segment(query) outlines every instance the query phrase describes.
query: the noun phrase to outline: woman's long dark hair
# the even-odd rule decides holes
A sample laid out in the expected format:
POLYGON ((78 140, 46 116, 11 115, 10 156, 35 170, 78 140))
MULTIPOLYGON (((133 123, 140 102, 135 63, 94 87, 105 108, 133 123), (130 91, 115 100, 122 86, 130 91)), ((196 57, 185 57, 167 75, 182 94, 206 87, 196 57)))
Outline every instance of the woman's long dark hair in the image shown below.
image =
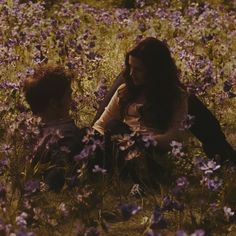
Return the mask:
POLYGON ((141 116, 141 121, 145 126, 157 129, 161 131, 166 131, 174 114, 175 108, 180 99, 181 92, 180 87, 183 87, 179 80, 179 73, 174 60, 171 56, 170 51, 166 43, 152 37, 148 37, 142 41, 130 51, 127 54, 125 60, 125 68, 124 73, 126 88, 120 97, 121 115, 125 115, 128 104, 135 100, 139 94, 140 88, 134 84, 130 74, 129 56, 137 58, 143 63, 147 72, 147 76, 145 79, 144 92, 146 101, 139 111, 141 116))

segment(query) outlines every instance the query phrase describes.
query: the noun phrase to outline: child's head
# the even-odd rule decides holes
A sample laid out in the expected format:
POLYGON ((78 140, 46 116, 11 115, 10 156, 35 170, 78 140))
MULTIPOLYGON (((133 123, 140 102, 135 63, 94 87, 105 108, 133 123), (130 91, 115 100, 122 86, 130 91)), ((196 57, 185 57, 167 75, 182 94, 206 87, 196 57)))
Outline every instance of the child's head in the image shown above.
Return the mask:
POLYGON ((30 106, 33 113, 47 119, 52 119, 63 118, 66 116, 68 116, 70 107, 72 90, 71 89, 71 80, 73 79, 73 75, 67 72, 63 67, 57 66, 50 66, 40 66, 36 68, 33 75, 27 78, 24 83, 24 89, 26 100, 30 106))

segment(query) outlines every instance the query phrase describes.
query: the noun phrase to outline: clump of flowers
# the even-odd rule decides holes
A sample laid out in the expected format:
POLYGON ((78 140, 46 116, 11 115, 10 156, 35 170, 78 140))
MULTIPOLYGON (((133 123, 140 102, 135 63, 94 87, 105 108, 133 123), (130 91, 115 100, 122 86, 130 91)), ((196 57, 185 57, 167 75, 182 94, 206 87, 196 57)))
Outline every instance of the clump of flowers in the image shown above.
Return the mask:
POLYGON ((83 138, 82 142, 84 143, 84 147, 80 153, 74 157, 75 162, 76 161, 80 161, 82 160, 86 161, 89 157, 93 158, 92 157, 97 149, 103 149, 104 142, 101 137, 97 135, 95 129, 89 128, 87 128, 87 130, 86 134, 83 138))
POLYGON ((178 142, 173 140, 172 142, 171 140, 170 146, 172 149, 170 152, 170 153, 173 157, 180 158, 181 158, 185 155, 183 151, 182 152, 183 147, 182 143, 178 142))

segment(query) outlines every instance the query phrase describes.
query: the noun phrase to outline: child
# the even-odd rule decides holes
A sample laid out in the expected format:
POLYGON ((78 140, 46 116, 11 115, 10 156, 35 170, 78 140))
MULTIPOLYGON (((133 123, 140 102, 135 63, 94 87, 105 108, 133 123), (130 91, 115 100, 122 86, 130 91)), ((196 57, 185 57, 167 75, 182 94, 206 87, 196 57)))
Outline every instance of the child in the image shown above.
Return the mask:
POLYGON ((63 68, 59 66, 40 66, 35 69, 34 75, 27 78, 24 83, 24 89, 25 97, 33 113, 38 116, 41 117, 43 124, 41 135, 36 146, 31 164, 35 171, 37 170, 51 190, 58 191, 63 187, 65 180, 73 175, 75 171, 75 162, 73 157, 80 152, 83 147, 82 142, 82 138, 85 130, 77 128, 74 122, 70 117, 69 112, 72 99, 71 98, 72 91, 71 86, 73 75, 69 73, 63 68))

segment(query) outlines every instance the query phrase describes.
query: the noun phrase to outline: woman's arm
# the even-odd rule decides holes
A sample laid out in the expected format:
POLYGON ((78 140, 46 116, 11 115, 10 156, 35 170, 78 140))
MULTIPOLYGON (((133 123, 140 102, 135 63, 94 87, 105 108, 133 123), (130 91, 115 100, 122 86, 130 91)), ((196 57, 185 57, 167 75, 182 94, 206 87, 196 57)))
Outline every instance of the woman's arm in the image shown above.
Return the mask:
POLYGON ((108 92, 104 98, 101 102, 98 109, 96 114, 92 123, 93 124, 98 120, 104 111, 106 106, 110 103, 109 102, 116 91, 119 87, 119 86, 125 82, 124 75, 123 77, 124 72, 122 71, 117 77, 114 81, 111 87, 108 92))
POLYGON ((95 123, 93 126, 93 128, 99 132, 99 133, 104 134, 105 128, 108 122, 114 119, 121 119, 120 114, 119 99, 118 94, 120 90, 121 89, 125 87, 125 84, 122 84, 116 91, 115 93, 106 107, 104 111, 100 117, 95 123))

